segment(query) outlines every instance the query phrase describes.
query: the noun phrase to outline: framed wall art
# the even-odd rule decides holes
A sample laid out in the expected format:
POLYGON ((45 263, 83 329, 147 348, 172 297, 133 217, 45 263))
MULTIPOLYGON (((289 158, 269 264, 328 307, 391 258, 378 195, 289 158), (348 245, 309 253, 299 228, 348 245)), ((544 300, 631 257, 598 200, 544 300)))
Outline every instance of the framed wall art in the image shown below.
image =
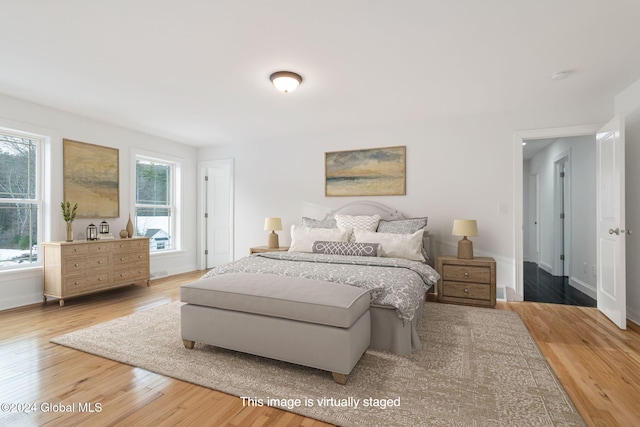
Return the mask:
POLYGON ((325 196, 373 196, 406 195, 406 146, 389 147, 345 151, 325 152, 325 196))
POLYGON ((63 139, 63 183, 64 199, 73 203, 78 202, 77 218, 119 218, 119 149, 95 145, 87 143, 63 139))

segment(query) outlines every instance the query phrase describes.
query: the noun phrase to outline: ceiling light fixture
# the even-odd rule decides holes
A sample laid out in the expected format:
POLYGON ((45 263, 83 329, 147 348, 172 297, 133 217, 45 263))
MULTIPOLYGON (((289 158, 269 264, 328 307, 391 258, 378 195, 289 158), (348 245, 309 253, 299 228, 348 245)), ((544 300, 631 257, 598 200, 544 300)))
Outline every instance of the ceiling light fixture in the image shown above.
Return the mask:
POLYGON ((279 90, 285 93, 291 92, 297 88, 302 81, 302 77, 298 74, 293 72, 287 71, 278 71, 271 74, 270 79, 274 86, 279 90))
POLYGON ((551 75, 552 80, 557 80, 555 81, 567 79, 569 76, 569 71, 560 71, 555 73, 551 75))

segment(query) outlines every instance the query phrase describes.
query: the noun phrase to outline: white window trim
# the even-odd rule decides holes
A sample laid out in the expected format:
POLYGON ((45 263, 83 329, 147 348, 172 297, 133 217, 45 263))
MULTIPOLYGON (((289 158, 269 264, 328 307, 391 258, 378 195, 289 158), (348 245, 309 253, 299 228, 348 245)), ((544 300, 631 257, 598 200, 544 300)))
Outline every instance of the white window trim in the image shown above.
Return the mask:
POLYGON ((171 190, 171 196, 174 201, 175 210, 174 214, 173 223, 175 234, 172 238, 175 246, 172 249, 153 252, 149 255, 153 257, 183 252, 183 223, 182 206, 183 202, 182 195, 182 174, 181 170, 184 159, 160 153, 135 148, 131 148, 130 175, 130 206, 135 216, 136 198, 136 160, 139 158, 147 160, 174 163, 174 171, 173 184, 171 190))
POLYGON ((52 187, 53 175, 52 170, 53 154, 52 145, 54 141, 61 144, 61 137, 57 131, 50 129, 19 122, 4 119, 0 119, 0 131, 9 134, 15 134, 39 140, 36 157, 37 181, 36 198, 40 214, 37 221, 38 232, 37 237, 38 251, 39 255, 36 263, 21 266, 9 267, 0 269, 0 275, 5 279, 8 274, 22 273, 36 269, 41 270, 43 265, 43 258, 40 243, 52 240, 52 187))

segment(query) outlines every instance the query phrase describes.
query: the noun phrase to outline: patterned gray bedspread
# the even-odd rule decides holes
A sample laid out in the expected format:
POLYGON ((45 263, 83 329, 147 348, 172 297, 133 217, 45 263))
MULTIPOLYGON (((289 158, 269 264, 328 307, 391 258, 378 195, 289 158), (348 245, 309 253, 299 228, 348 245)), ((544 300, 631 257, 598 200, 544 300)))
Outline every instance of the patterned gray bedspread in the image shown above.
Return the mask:
POLYGON ((232 273, 252 273, 285 275, 352 285, 371 291, 372 304, 385 305, 395 307, 399 317, 405 321, 411 321, 429 287, 437 282, 439 275, 432 267, 419 262, 396 258, 345 256, 295 252, 272 252, 255 254, 227 264, 219 266, 206 273, 203 277, 232 273))

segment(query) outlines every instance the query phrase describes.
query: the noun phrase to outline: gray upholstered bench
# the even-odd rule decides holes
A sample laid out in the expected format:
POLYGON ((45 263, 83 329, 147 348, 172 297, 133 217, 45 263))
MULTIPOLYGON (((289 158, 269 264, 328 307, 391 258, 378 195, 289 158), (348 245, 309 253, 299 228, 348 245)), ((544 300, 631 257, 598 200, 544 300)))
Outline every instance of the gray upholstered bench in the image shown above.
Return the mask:
POLYGON ((350 373, 370 343, 370 316, 369 312, 370 296, 368 291, 351 286, 301 278, 263 274, 232 273, 202 279, 181 287, 181 300, 186 303, 181 308, 181 332, 185 347, 190 348, 197 342, 325 370, 332 372, 334 380, 341 384, 345 384, 350 373))

